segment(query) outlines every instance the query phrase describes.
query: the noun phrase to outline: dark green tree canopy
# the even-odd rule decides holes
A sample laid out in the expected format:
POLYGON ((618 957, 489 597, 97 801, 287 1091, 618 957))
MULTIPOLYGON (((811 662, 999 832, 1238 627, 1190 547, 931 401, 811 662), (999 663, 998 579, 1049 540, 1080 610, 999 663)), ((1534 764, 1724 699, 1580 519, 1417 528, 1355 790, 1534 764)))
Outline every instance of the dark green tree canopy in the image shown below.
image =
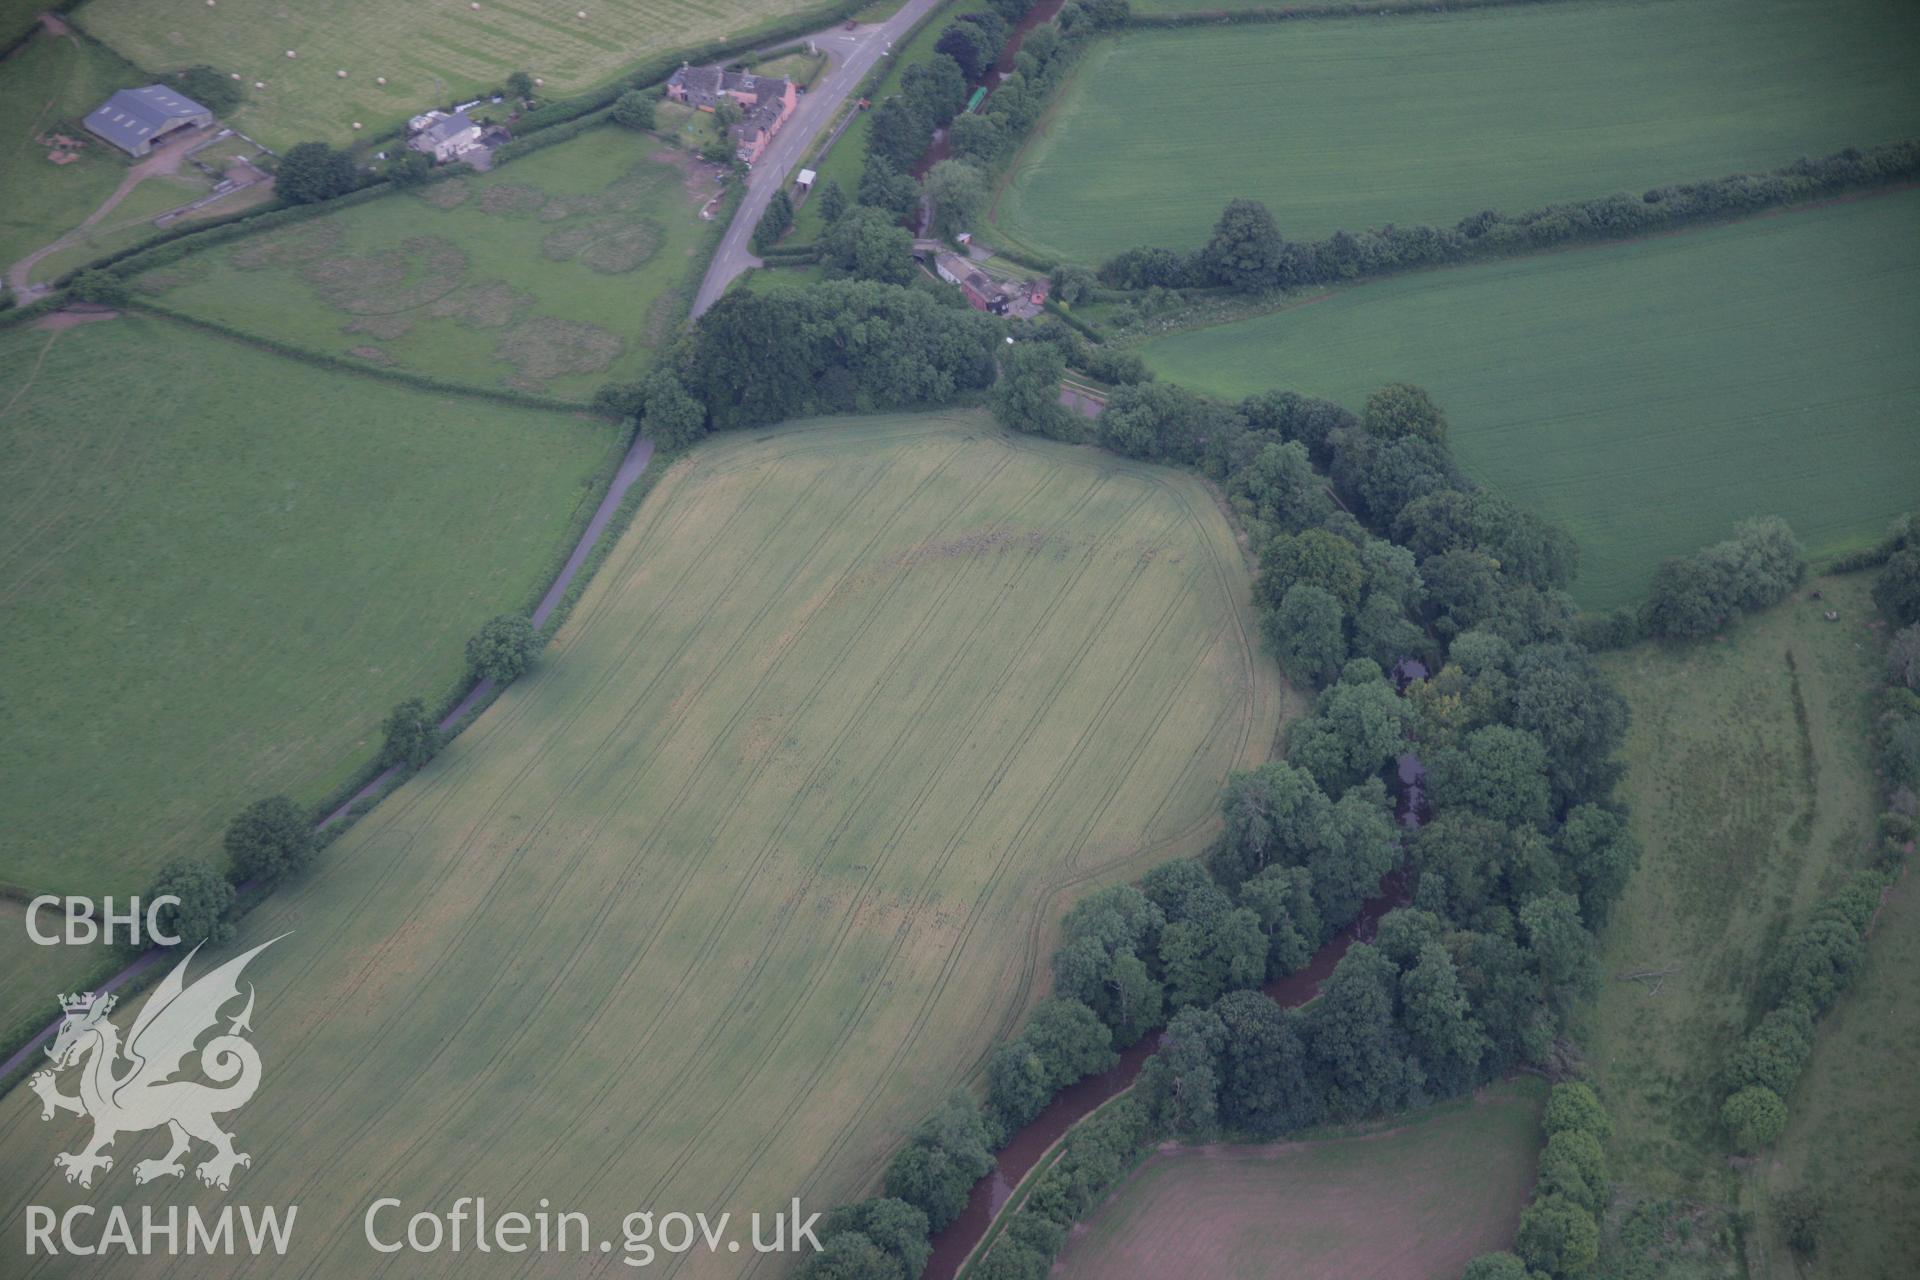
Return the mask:
POLYGON ((282 199, 295 204, 313 203, 346 194, 358 186, 358 174, 351 155, 320 142, 307 142, 294 145, 280 158, 275 175, 275 191, 282 199))
POLYGON ((475 674, 504 685, 518 678, 530 665, 536 649, 537 636, 529 619, 521 614, 497 615, 468 641, 466 653, 469 667, 475 674))
POLYGON ((224 848, 232 864, 234 877, 242 883, 257 879, 271 882, 302 870, 312 858, 316 845, 307 815, 287 796, 274 796, 254 802, 233 819, 224 834, 224 848))
POLYGON ((236 896, 233 885, 204 861, 191 858, 177 858, 163 864, 143 898, 150 903, 163 896, 171 895, 180 899, 179 903, 160 906, 154 915, 158 933, 179 937, 177 945, 190 948, 204 941, 217 945, 228 942, 234 933, 230 915, 236 896))

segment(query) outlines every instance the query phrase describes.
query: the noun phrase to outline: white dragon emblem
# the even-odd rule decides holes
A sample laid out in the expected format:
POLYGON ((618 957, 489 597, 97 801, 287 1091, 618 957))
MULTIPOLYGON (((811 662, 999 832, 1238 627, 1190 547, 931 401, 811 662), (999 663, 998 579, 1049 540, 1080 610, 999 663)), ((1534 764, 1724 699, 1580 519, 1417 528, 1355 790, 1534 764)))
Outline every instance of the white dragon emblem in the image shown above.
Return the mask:
POLYGON ((239 1109, 255 1095, 262 1068, 257 1050, 242 1035, 249 1027, 255 998, 249 983, 245 1008, 231 1020, 226 1032, 209 1039, 199 1054, 200 1071, 220 1089, 196 1081, 172 1079, 205 1031, 218 1025, 221 1007, 240 994, 238 979, 246 964, 277 937, 238 956, 186 987, 183 977, 197 946, 162 980, 133 1023, 123 1050, 118 1029, 108 1018, 117 997, 90 993, 60 997, 65 1018, 47 1055, 55 1065, 34 1075, 28 1083, 41 1100, 43 1121, 64 1110, 93 1119, 93 1136, 80 1151, 58 1153, 53 1160, 69 1181, 89 1188, 95 1171, 112 1169, 113 1159, 104 1153, 120 1134, 167 1126, 172 1146, 163 1158, 140 1160, 135 1167, 136 1184, 185 1173, 181 1159, 195 1138, 214 1147, 214 1154, 195 1170, 204 1184, 227 1190, 235 1167, 250 1165, 250 1156, 233 1149, 233 1135, 222 1130, 212 1117, 239 1109), (83 1061, 77 1096, 59 1093, 56 1073, 83 1061))

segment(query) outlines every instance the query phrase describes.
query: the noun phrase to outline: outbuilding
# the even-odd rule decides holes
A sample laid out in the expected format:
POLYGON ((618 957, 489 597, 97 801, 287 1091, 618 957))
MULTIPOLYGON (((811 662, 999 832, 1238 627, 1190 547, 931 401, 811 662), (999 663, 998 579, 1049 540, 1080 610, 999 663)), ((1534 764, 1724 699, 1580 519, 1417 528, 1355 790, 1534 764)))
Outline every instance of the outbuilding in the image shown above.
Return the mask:
POLYGON ((150 153, 155 142, 176 131, 211 125, 215 116, 210 109, 163 85, 156 84, 141 88, 118 91, 83 121, 84 128, 133 157, 144 157, 150 153))

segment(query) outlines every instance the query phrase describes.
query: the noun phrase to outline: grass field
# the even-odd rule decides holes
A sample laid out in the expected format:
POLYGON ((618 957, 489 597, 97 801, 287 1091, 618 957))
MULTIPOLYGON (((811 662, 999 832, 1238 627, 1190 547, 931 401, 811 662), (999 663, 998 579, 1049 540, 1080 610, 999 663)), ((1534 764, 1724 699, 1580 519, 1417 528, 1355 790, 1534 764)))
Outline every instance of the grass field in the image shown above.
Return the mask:
MULTIPOLYGON (((1878 806, 1869 732, 1886 633, 1874 625, 1868 574, 1810 582, 1823 600, 1795 599, 1740 624, 1728 637, 1687 647, 1642 646, 1601 660, 1630 703, 1633 717, 1624 752, 1634 831, 1643 848, 1643 859, 1601 940, 1604 983, 1577 1037, 1617 1129, 1609 1150, 1615 1182, 1627 1195, 1730 1208, 1742 1200, 1741 1174, 1730 1168, 1717 1120, 1718 1072, 1748 1024, 1761 971, 1777 942, 1854 868, 1868 861, 1878 806), (1618 975, 1672 968, 1657 992, 1618 975)), ((1858 1071, 1849 1094, 1824 1103, 1845 1106, 1899 1078, 1860 1060, 1827 1071, 1858 1071)), ((1825 1023, 1819 1060, 1853 1056, 1825 1023)), ((1811 1072, 1789 1101, 1796 1114, 1807 1097, 1827 1091, 1811 1072)), ((1910 1131, 1859 1136, 1861 1144, 1906 1143, 1910 1131)), ((1910 971, 1895 986, 1902 999, 1911 993, 1910 971)), ((1908 1053, 1912 1037, 1911 1012, 1903 1015, 1908 1053)))
POLYGON ((1248 195, 1268 202, 1284 234, 1306 239, 1393 223, 1449 224, 1485 208, 1517 212, 1547 203, 1785 164, 1797 157, 1920 135, 1920 8, 1868 0, 1585 0, 1454 14, 1345 19, 1130 34, 1093 49, 1013 171, 993 219, 1001 231, 1029 248, 1070 260, 1091 261, 1135 245, 1198 246, 1228 199, 1248 195))
POLYGON ((20 326, 0 333, 0 586, 8 627, 0 653, 0 699, 9 728, 0 751, 0 880, 50 892, 135 893, 162 861, 184 853, 219 858, 219 832, 244 803, 279 790, 314 803, 367 761, 386 712, 403 697, 442 697, 462 673, 464 640, 490 615, 525 606, 555 564, 575 507, 598 498, 588 484, 615 444, 604 424, 474 401, 442 398, 351 375, 330 374, 155 319, 127 318, 54 332, 20 326))
POLYGON ((135 284, 178 310, 319 351, 480 385, 550 392, 583 400, 603 381, 638 374, 685 317, 695 266, 721 224, 699 219, 699 207, 715 192, 715 170, 674 147, 617 128, 599 128, 487 173, 454 178, 214 247, 139 276, 135 284))
POLYGON ((1815 554, 1871 540, 1920 493, 1920 456, 1911 429, 1920 416, 1920 377, 1909 355, 1920 332, 1920 192, 1908 192, 1666 237, 1398 278, 1350 289, 1264 317, 1152 340, 1142 352, 1162 377, 1233 397, 1278 385, 1358 406, 1370 389, 1401 379, 1426 386, 1450 416, 1456 455, 1476 478, 1572 531, 1582 546, 1582 567, 1573 592, 1584 607, 1602 608, 1643 597, 1658 560, 1727 537, 1735 519, 1782 514, 1815 554))
POLYGON ((122 156, 80 129, 80 121, 116 89, 143 83, 138 72, 99 47, 70 37, 57 38, 41 34, 0 64, 0 119, 7 121, 0 135, 0 230, 0 274, 20 258, 60 237, 78 224, 113 192, 129 168, 122 156), (52 131, 88 141, 78 161, 62 166, 48 161, 48 149, 34 140, 52 131))
POLYGON ((1071 1237, 1053 1274, 1063 1280, 1151 1280, 1173 1276, 1203 1276, 1218 1280, 1453 1280, 1468 1260, 1482 1252, 1509 1247, 1533 1177, 1545 1091, 1541 1081, 1525 1079, 1491 1087, 1472 1099, 1433 1108, 1360 1135, 1262 1146, 1171 1147, 1150 1157, 1071 1237))
MULTIPOLYGON (((242 943, 296 930, 257 961, 259 1042, 276 1066, 243 1119, 248 1201, 300 1204, 302 1275, 365 1274, 370 1258, 358 1227, 369 1196, 389 1187, 427 1203, 457 1192, 530 1207, 538 1195, 610 1223, 637 1206, 767 1211, 795 1194, 819 1208, 860 1191, 901 1131, 968 1074, 1022 1011, 1066 898, 1211 839, 1224 773, 1265 756, 1279 720, 1279 676, 1255 648, 1246 580, 1229 528, 1197 481, 1073 448, 1007 438, 982 413, 819 422, 708 443, 665 474, 544 658, 426 770, 330 848, 318 870, 248 916, 242 943)), ((49 1164, 55 1137, 18 1090, 0 1103, 0 1224, 17 1234, 22 1204, 74 1197, 49 1164)), ((407 1257, 407 1275, 453 1274, 472 1256, 407 1257)), ((724 1255, 686 1273, 740 1275, 724 1255)), ((189 1185, 148 1198, 209 1202, 189 1185)))
POLYGON ((789 18, 802 7, 765 0, 577 0, 535 5, 488 0, 476 11, 467 0, 415 0, 400 18, 385 0, 341 0, 322 6, 285 4, 277 0, 222 0, 212 8, 202 0, 91 0, 76 16, 87 30, 139 65, 162 72, 200 63, 243 75, 248 97, 231 122, 279 151, 303 140, 348 141, 356 120, 371 130, 390 127, 428 107, 466 100, 500 87, 511 72, 525 70, 544 81, 543 93, 561 96, 597 86, 644 59, 732 36, 745 37, 789 18))
MULTIPOLYGON (((1810 1185, 1824 1198, 1828 1220, 1813 1265, 1800 1267, 1775 1229, 1764 1232, 1765 1262, 1754 1274, 1767 1280, 1803 1280, 1808 1276, 1838 1280, 1896 1280, 1908 1274, 1920 1252, 1920 1222, 1911 1211, 1920 1198, 1920 1173, 1913 1156, 1920 1143, 1920 1091, 1912 1087, 1920 1072, 1920 883, 1910 871, 1893 891, 1874 926, 1866 963, 1852 990, 1825 1019, 1807 1071, 1795 1093, 1789 1127, 1774 1157, 1756 1175, 1765 1193, 1810 1185)), ((1766 1222, 1768 1196, 1757 1196, 1754 1207, 1766 1222)))

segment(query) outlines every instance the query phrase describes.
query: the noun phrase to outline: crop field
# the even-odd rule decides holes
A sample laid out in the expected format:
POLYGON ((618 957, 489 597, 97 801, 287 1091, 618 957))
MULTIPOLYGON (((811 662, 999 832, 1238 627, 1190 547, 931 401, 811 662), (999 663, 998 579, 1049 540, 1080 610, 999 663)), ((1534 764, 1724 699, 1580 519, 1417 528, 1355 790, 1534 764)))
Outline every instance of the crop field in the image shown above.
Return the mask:
POLYGON ((1475 477, 1572 532, 1583 548, 1574 594, 1583 607, 1602 608, 1642 598, 1659 560, 1727 537, 1738 518, 1783 515, 1815 556, 1870 541, 1920 493, 1920 452, 1913 448, 1912 424, 1920 418, 1920 376, 1905 355, 1920 327, 1920 192, 1907 192, 1665 237, 1397 278, 1346 290, 1268 316, 1152 340, 1141 351, 1162 377, 1232 397, 1279 385, 1359 406, 1370 389, 1401 379, 1427 387, 1449 415, 1456 456, 1475 477))
POLYGON ((136 287, 183 312, 318 351, 479 385, 553 393, 583 400, 603 381, 638 374, 685 316, 694 270, 720 223, 701 221, 698 209, 717 190, 714 168, 657 141, 616 128, 600 128, 480 175, 456 177, 206 249, 136 278, 136 287))
MULTIPOLYGON (((1771 1280, 1898 1276, 1920 1255, 1920 1223, 1909 1210, 1920 1193, 1920 1173, 1914 1169, 1914 1142, 1920 1131, 1920 1091, 1902 1085, 1920 1078, 1920 883, 1909 871, 1889 895, 1870 937, 1866 963, 1853 987, 1823 1022, 1808 1068, 1792 1099, 1793 1110, 1776 1159, 1763 1166, 1758 1175, 1769 1194, 1809 1185, 1822 1193, 1828 1219, 1813 1265, 1800 1268, 1777 1235, 1769 1236, 1768 1266, 1755 1274, 1771 1280)), ((1771 1199, 1756 1200, 1763 1213, 1771 1199)))
POLYGON ((508 74, 521 69, 544 81, 541 93, 573 94, 609 81, 626 68, 651 57, 769 28, 794 13, 796 8, 766 0, 705 0, 685 5, 656 0, 569 0, 541 5, 486 1, 476 10, 467 0, 415 0, 399 18, 388 0, 340 0, 320 6, 248 0, 90 0, 76 16, 88 31, 139 65, 162 72, 202 63, 241 76, 248 96, 230 122, 278 150, 304 140, 350 141, 356 120, 372 131, 396 125, 427 107, 464 101, 500 88, 508 74))
MULTIPOLYGON (((1871 574, 1813 580, 1786 603, 1740 623, 1724 640, 1683 647, 1646 644, 1600 659, 1633 712, 1623 756, 1634 830, 1643 858, 1601 939, 1603 984, 1580 1037, 1590 1073, 1616 1124, 1609 1152, 1614 1179, 1631 1196, 1671 1197, 1687 1203, 1735 1205, 1741 1192, 1717 1123, 1717 1076, 1746 1025, 1766 958, 1779 939, 1852 870, 1869 860, 1879 805, 1869 734, 1885 639, 1870 602, 1871 574), (1672 969, 1655 991, 1620 974, 1672 969)), ((1838 1022, 1823 1024, 1816 1059, 1830 1075, 1870 1074, 1884 1097, 1884 1060, 1841 1064, 1848 1052, 1838 1022)), ((1892 990, 1860 988, 1845 1007, 1859 1009, 1911 995, 1911 974, 1890 975, 1892 990)), ((1910 1159, 1910 1129, 1820 1140, 1868 1148, 1896 1142, 1910 1159)), ((1912 1013, 1870 1033, 1912 1054, 1912 1013)), ((1788 1102, 1793 1111, 1822 1086, 1811 1070, 1788 1102)), ((1855 1105, 1858 1095, 1840 1094, 1823 1106, 1855 1105)), ((1781 1150, 1791 1160, 1798 1141, 1789 1138, 1781 1150)))
MULTIPOLYGON (((538 1195, 612 1223, 635 1206, 769 1210, 796 1194, 819 1207, 861 1191, 901 1131, 975 1068, 1024 1007, 1067 897, 1211 840, 1224 773, 1265 757, 1281 715, 1279 674, 1256 648, 1240 556, 1223 517, 1193 478, 1000 433, 982 413, 814 422, 707 443, 664 474, 551 648, 469 731, 326 852, 317 868, 247 916, 239 946, 294 931, 257 960, 261 1052, 276 1063, 246 1115, 249 1201, 299 1204, 302 1234, 328 1243, 312 1274, 361 1274, 360 1220, 370 1194, 401 1186, 424 1202, 463 1193, 528 1207, 538 1195)), ((0 1100, 0 1224, 17 1234, 24 1204, 72 1201, 29 1093, 0 1100)), ((461 1257, 408 1255, 407 1274, 454 1274, 461 1257)), ((155 1198, 212 1203, 190 1179, 155 1198)), ((740 1273, 722 1254, 710 1274, 740 1273)))
POLYGON ((1140 244, 1198 247, 1228 199, 1249 195, 1267 202, 1284 234, 1307 239, 1391 223, 1448 225, 1485 208, 1517 212, 1547 203, 1782 165, 1797 158, 1920 135, 1920 9, 1868 0, 1597 0, 1451 14, 1338 19, 1129 34, 1093 49, 1015 166, 993 219, 1007 237, 1053 257, 1089 262, 1140 244))
POLYGON ((445 696, 463 672, 465 639, 491 615, 524 606, 554 566, 576 507, 598 500, 591 482, 616 445, 606 426, 568 416, 439 397, 298 364, 171 323, 138 316, 54 331, 18 326, 0 334, 0 596, 8 620, 0 667, 7 732, 0 745, 0 881, 54 893, 137 893, 160 862, 189 853, 220 862, 220 831, 246 802, 280 791, 316 803, 378 749, 380 721, 398 700, 445 696))
POLYGON ((1149 1280, 1170 1276, 1205 1276, 1223 1280, 1430 1280, 1456 1276, 1472 1256, 1509 1245, 1532 1182, 1545 1089, 1538 1080, 1523 1079, 1490 1087, 1471 1099, 1432 1108, 1361 1134, 1271 1145, 1170 1147, 1150 1157, 1072 1234, 1053 1274, 1066 1280, 1149 1280))
POLYGON ((137 72, 103 49, 72 37, 56 38, 42 33, 0 64, 0 118, 7 122, 0 136, 0 240, 0 271, 71 230, 112 194, 130 167, 118 153, 80 129, 80 120, 116 89, 141 83, 137 72), (48 160, 49 149, 35 140, 56 131, 85 141, 77 161, 59 166, 48 160))

